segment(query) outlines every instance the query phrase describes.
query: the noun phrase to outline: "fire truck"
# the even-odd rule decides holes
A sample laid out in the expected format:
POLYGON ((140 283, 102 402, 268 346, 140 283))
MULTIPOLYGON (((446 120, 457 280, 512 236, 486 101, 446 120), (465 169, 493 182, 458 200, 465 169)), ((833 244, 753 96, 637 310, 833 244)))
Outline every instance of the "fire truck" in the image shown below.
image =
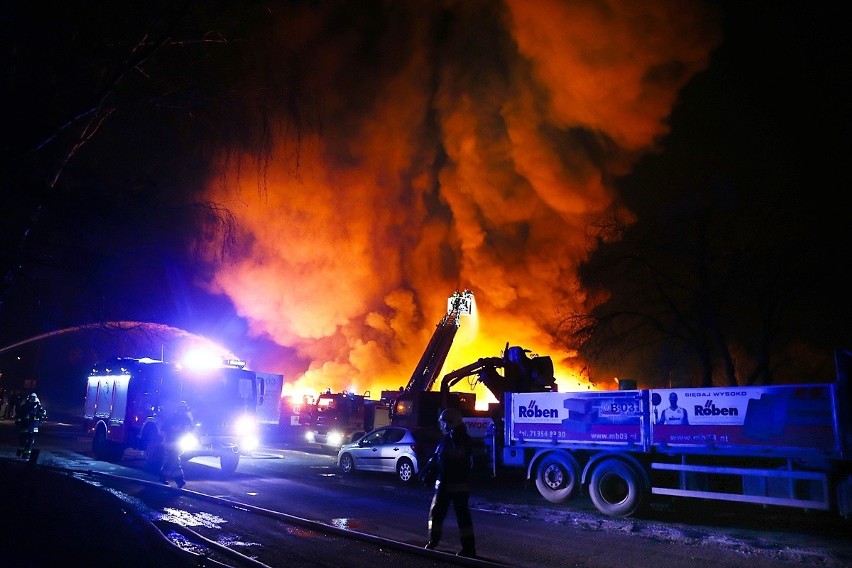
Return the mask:
POLYGON ((489 429, 492 474, 523 470, 546 500, 562 504, 585 490, 598 510, 609 516, 628 517, 646 508, 653 499, 690 498, 833 511, 848 519, 852 513, 852 395, 849 388, 850 351, 837 352, 837 379, 831 383, 766 386, 648 389, 638 389, 634 380, 619 381, 618 390, 565 392, 545 388, 548 381, 531 375, 514 383, 492 372, 502 362, 488 358, 449 374, 443 385, 447 388, 462 377, 477 372, 487 386, 490 379, 500 397, 499 411, 489 429), (517 392, 517 385, 526 385, 531 392, 517 392))
POLYGON ((473 310, 473 294, 469 289, 462 292, 456 291, 448 298, 447 311, 438 324, 422 356, 404 389, 396 396, 390 412, 391 424, 410 428, 427 427, 437 427, 437 420, 442 408, 449 404, 472 411, 475 406, 475 395, 471 393, 443 393, 431 390, 443 367, 460 325, 460 316, 471 315, 473 310), (449 396, 453 401, 446 400, 449 396))
POLYGON ((308 413, 301 413, 301 419, 306 427, 305 438, 308 443, 336 449, 372 429, 387 425, 389 421, 389 406, 384 400, 371 400, 369 391, 363 395, 358 395, 348 392, 333 393, 328 389, 325 393, 320 394, 309 408, 308 413))
POLYGON ((253 451, 258 444, 257 408, 259 389, 256 374, 245 369, 242 361, 230 360, 214 366, 203 365, 197 368, 146 358, 114 358, 93 367, 88 376, 83 419, 85 430, 92 439, 92 451, 98 460, 119 461, 128 448, 144 451, 147 466, 152 471, 158 471, 163 461, 162 435, 160 431, 162 417, 180 401, 186 402, 195 422, 195 430, 186 441, 184 460, 202 456, 219 457, 222 473, 231 474, 237 469, 241 454, 253 451))

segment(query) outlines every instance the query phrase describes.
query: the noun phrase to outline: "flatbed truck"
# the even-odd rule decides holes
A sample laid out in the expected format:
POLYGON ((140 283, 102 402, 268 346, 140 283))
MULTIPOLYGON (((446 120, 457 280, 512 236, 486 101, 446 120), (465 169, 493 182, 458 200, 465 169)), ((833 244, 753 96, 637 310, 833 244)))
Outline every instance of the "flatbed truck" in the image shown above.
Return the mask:
POLYGON ((479 373, 481 381, 496 383, 500 401, 490 413, 486 445, 491 451, 487 465, 492 476, 523 472, 546 500, 560 504, 586 491, 597 509, 608 516, 627 517, 644 510, 654 499, 691 498, 834 512, 847 519, 852 513, 852 417, 849 385, 850 351, 838 351, 836 381, 828 383, 733 387, 640 389, 631 381, 623 381, 617 390, 558 392, 555 388, 533 392, 499 391, 508 381, 494 374, 488 359, 446 375, 444 387, 471 373, 479 373))

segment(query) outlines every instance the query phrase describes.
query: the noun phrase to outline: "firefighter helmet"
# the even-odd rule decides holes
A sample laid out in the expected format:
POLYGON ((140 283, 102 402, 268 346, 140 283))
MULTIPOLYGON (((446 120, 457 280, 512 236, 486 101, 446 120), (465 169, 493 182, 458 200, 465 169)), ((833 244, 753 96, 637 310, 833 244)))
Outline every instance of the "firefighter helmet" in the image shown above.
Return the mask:
POLYGON ((457 427, 463 422, 461 412, 455 408, 446 408, 441 414, 439 418, 440 422, 444 423, 447 430, 457 427))

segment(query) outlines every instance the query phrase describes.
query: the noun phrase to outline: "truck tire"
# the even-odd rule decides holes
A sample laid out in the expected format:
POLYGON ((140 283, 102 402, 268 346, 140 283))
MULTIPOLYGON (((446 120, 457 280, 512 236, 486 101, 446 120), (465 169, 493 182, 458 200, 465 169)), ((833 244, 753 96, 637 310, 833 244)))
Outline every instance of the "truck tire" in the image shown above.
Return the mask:
POLYGON ((139 439, 138 448, 144 452, 145 460, 145 469, 150 472, 158 475, 165 461, 165 452, 162 445, 163 440, 155 424, 151 423, 144 426, 139 439))
POLYGON ((220 468, 223 473, 227 475, 233 474, 236 470, 239 464, 240 454, 233 452, 227 452, 220 455, 220 468))
POLYGON ((99 425, 96 429, 92 443, 92 450, 95 458, 101 461, 114 462, 120 461, 124 453, 124 446, 117 442, 107 439, 106 430, 103 425, 99 425))
POLYGON ((111 441, 107 441, 107 449, 106 460, 112 463, 120 462, 123 457, 124 451, 125 449, 123 445, 117 442, 111 441))
POLYGON ((148 444, 145 449, 145 467, 150 473, 159 474, 165 460, 165 452, 161 443, 155 442, 148 444))
POLYGON ((647 500, 648 494, 642 475, 622 460, 614 458, 607 458, 600 462, 592 472, 589 485, 589 494, 592 502, 599 511, 606 515, 616 517, 629 517, 641 510, 647 500))
POLYGON ((537 469, 535 480, 536 487, 540 494, 548 501, 554 503, 562 503, 574 496, 579 485, 579 466, 573 456, 566 454, 551 454, 544 457, 537 469))
POLYGON ((103 426, 99 425, 96 428, 93 438, 92 445, 92 451, 96 459, 103 461, 107 460, 108 454, 106 432, 103 426))
POLYGON ((404 483, 411 483, 415 476, 413 463, 407 458, 401 458, 397 464, 396 471, 399 480, 404 483))

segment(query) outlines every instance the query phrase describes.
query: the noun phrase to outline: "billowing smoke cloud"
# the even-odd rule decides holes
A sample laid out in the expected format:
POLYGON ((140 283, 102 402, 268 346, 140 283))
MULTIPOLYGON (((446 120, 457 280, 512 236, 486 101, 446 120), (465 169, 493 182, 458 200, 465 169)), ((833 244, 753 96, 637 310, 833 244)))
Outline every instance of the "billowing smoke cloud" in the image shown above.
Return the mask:
POLYGON ((568 356, 546 331, 559 314, 586 301, 575 280, 576 266, 588 255, 587 223, 617 203, 609 181, 624 173, 666 133, 665 120, 685 82, 705 67, 718 39, 713 16, 686 2, 514 0, 428 2, 303 3, 282 16, 282 67, 299 58, 292 88, 307 94, 318 120, 304 122, 298 139, 285 129, 275 132, 272 159, 257 177, 223 159, 220 174, 209 182, 209 198, 228 207, 237 216, 243 246, 235 259, 220 266, 210 287, 230 297, 255 334, 296 350, 298 361, 250 361, 259 370, 282 370, 294 391, 395 389, 407 382, 454 290, 472 289, 479 317, 464 319, 444 372, 484 357, 499 355, 507 342, 554 358, 561 389, 573 388, 579 380, 568 356))

